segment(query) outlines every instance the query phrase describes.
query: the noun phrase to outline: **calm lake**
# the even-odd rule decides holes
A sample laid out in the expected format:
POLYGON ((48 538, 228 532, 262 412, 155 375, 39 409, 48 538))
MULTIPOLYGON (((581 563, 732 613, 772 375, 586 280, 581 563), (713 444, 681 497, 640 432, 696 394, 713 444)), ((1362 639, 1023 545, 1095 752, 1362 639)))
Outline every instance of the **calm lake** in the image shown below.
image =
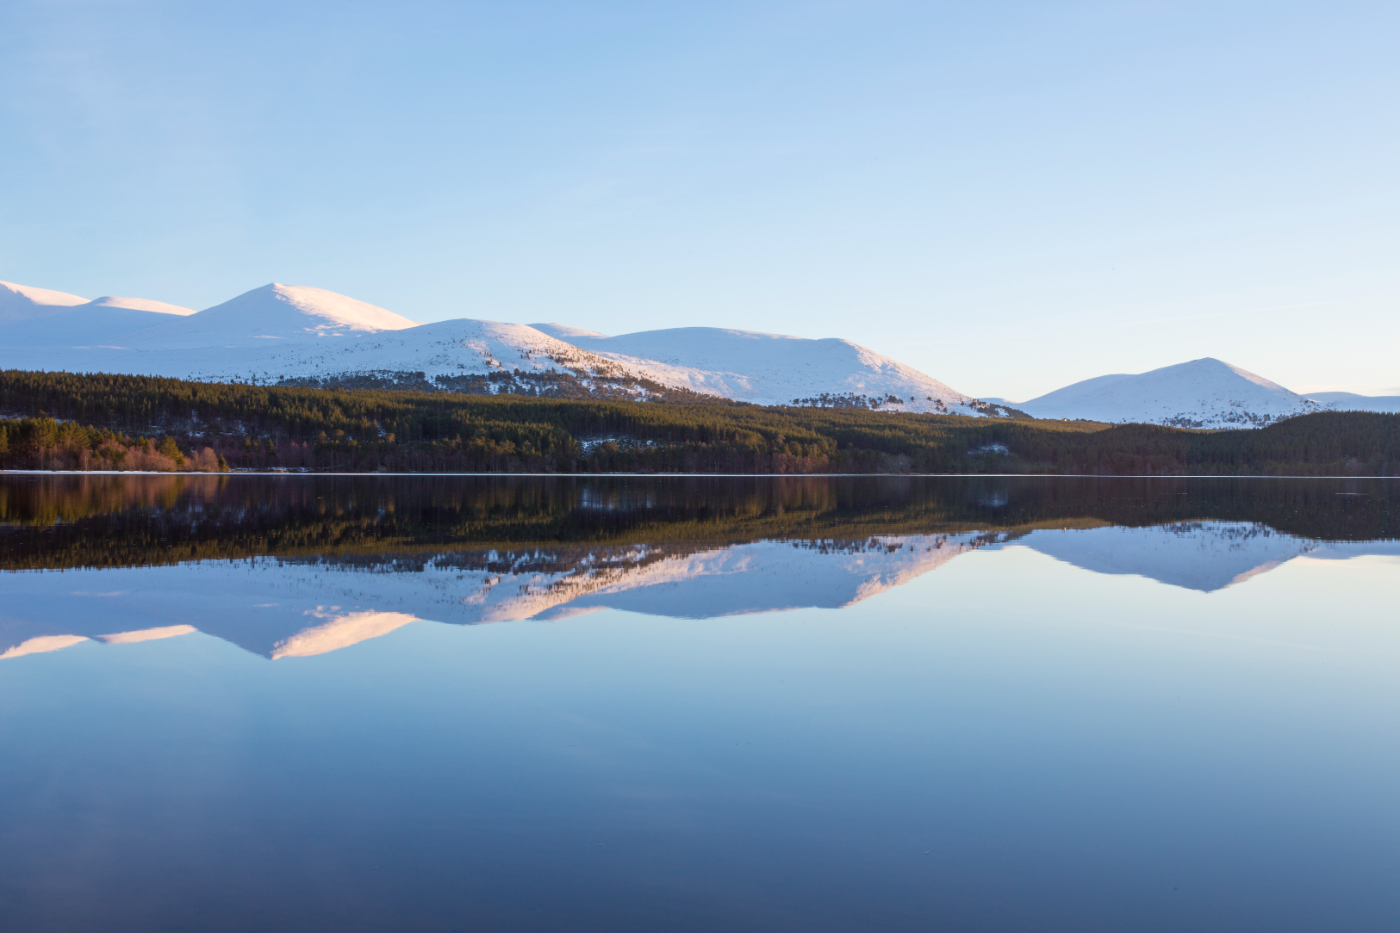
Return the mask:
POLYGON ((1364 931, 1400 929, 1400 483, 1362 480, 967 478, 532 478, 349 476, 38 476, 0 475, 0 927, 7 931, 748 931, 1364 931))

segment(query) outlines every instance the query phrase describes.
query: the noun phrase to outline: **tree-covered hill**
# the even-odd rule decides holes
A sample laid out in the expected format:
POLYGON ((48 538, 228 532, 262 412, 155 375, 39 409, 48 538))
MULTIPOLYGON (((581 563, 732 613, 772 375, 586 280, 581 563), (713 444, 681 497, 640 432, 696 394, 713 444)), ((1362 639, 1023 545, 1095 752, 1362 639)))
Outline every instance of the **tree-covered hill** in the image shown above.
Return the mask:
POLYGON ((1258 430, 1204 432, 1153 426, 991 419, 875 412, 858 408, 810 408, 586 400, 206 383, 149 377, 3 371, 0 379, 0 466, 11 469, 302 469, 319 472, 406 471, 410 472, 881 473, 1048 473, 1114 475, 1400 475, 1400 415, 1328 412, 1300 417, 1258 430))

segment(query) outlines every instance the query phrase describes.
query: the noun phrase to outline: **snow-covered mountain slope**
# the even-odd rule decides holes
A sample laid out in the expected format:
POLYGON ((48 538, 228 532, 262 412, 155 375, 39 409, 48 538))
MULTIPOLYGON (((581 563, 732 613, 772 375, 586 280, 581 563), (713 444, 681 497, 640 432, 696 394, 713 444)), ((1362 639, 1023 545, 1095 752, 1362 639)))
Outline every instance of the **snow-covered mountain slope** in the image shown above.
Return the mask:
POLYGON ((88 299, 65 293, 0 281, 0 322, 10 322, 43 317, 61 312, 67 308, 88 303, 88 299))
POLYGON ((18 347, 99 347, 122 346, 131 335, 170 319, 195 314, 192 310, 160 302, 137 298, 105 296, 88 302, 75 296, 18 286, 2 286, 0 290, 0 302, 9 288, 12 296, 19 295, 28 301, 36 294, 52 303, 35 305, 41 312, 19 318, 6 320, 0 315, 0 344, 18 347))
POLYGON ((622 367, 525 325, 465 319, 458 319, 363 335, 354 340, 302 342, 266 348, 256 355, 233 355, 206 351, 184 354, 183 371, 193 378, 216 380, 233 378, 272 381, 283 378, 332 379, 365 374, 422 372, 429 378, 482 374, 510 370, 532 373, 597 371, 620 375, 622 367))
POLYGON ((945 412, 973 415, 981 414, 973 399, 916 370, 852 342, 837 338, 812 339, 709 327, 671 328, 610 337, 555 324, 538 324, 533 327, 634 370, 645 370, 657 381, 703 393, 764 405, 814 404, 824 395, 837 400, 863 398, 880 402, 883 409, 916 412, 945 412))
MULTIPOLYGON (((119 372, 209 381, 344 383, 371 377, 394 385, 422 378, 451 389, 460 377, 498 377, 506 373, 514 381, 540 379, 549 384, 549 374, 563 374, 584 384, 628 385, 627 397, 645 398, 649 391, 637 383, 651 376, 546 335, 527 325, 460 319, 332 339, 294 339, 255 343, 251 345, 183 347, 173 351, 142 347, 150 331, 133 332, 119 322, 74 321, 73 333, 102 334, 78 346, 53 346, 48 336, 12 347, 11 335, 28 338, 39 322, 23 322, 0 329, 0 367, 97 372, 119 372)), ((468 391, 483 391, 481 380, 468 391)), ((91 313, 83 306, 69 314, 91 313)), ((151 317, 146 312, 123 313, 151 317)))
POLYGON ((1400 396, 1366 396, 1345 392, 1323 392, 1319 393, 1310 393, 1308 397, 1324 405, 1330 410, 1345 411, 1365 411, 1387 413, 1400 413, 1400 396))
POLYGON ((1118 374, 1087 379, 1015 406, 1037 418, 1078 419, 1112 423, 1152 423, 1181 427, 1208 428, 1259 427, 1297 415, 1323 410, 1324 406, 1243 369, 1210 357, 1134 375, 1118 374))
MULTIPOLYGON (((144 310, 99 305, 90 303, 64 309, 54 315, 0 324, 0 345, 22 348, 44 348, 50 352, 39 354, 30 349, 28 359, 51 358, 59 365, 43 367, 78 371, 77 361, 88 356, 91 348, 128 347, 132 336, 170 319, 170 315, 144 310)), ((14 361, 7 357, 3 365, 13 365, 14 361)), ((106 371, 128 371, 123 369, 106 371)))
POLYGON ((51 314, 3 324, 0 330, 0 344, 24 347, 66 347, 81 348, 126 346, 133 335, 169 320, 195 314, 192 310, 160 302, 136 298, 107 296, 85 303, 62 308, 51 314))

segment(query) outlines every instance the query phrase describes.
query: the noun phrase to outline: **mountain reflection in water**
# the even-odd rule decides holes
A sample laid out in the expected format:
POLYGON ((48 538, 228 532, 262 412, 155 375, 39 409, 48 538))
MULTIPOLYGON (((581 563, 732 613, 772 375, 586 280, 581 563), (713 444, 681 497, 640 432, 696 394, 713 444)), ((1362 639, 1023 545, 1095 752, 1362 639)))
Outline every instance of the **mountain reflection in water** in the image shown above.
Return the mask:
POLYGON ((455 624, 565 618, 607 608, 659 616, 703 618, 801 608, 846 607, 919 577, 977 549, 1025 547, 1094 573, 1136 575, 1207 593, 1230 587, 1300 556, 1339 559, 1368 554, 1400 554, 1400 517, 1394 485, 1383 481, 1325 480, 974 478, 642 478, 9 476, 0 479, 0 562, 6 594, 0 613, 0 659, 58 650, 91 639, 111 643, 161 639, 201 630, 274 660, 324 654, 426 619, 455 624))
POLYGON ((0 485, 0 930, 398 931, 407 930, 806 933, 875 930, 1085 931, 1388 930, 1399 928, 1400 630, 1393 622, 1400 563, 1394 482, 1213 479, 208 477, 1 476, 0 485))

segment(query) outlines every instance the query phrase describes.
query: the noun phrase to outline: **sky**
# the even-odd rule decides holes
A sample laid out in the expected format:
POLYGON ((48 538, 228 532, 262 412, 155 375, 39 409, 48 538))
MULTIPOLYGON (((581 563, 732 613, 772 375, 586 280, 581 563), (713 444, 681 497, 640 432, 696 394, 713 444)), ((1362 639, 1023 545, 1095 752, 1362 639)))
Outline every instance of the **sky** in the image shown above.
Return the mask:
POLYGON ((1296 390, 1400 395, 1400 271, 1400 5, 1393 2, 861 2, 398 2, 5 0, 0 6, 0 279, 92 297, 123 294, 203 309, 270 281, 328 288, 425 322, 457 317, 564 323, 608 333, 701 325, 857 341, 970 394, 1024 400, 1080 379, 1216 356, 1296 390))

